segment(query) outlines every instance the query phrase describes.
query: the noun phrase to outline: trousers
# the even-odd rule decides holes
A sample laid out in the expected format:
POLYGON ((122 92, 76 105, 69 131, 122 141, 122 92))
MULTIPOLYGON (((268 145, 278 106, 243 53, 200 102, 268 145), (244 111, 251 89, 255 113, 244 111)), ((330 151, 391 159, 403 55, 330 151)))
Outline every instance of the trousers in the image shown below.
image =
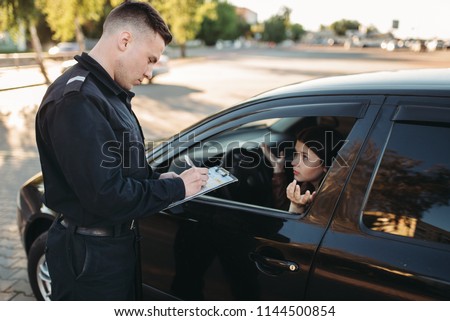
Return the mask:
POLYGON ((135 234, 131 231, 118 236, 90 236, 78 234, 62 225, 59 221, 55 221, 49 230, 46 251, 46 259, 52 284, 51 299, 55 301, 60 300, 92 300, 97 301, 106 300, 110 301, 117 300, 136 300, 136 245, 135 234))

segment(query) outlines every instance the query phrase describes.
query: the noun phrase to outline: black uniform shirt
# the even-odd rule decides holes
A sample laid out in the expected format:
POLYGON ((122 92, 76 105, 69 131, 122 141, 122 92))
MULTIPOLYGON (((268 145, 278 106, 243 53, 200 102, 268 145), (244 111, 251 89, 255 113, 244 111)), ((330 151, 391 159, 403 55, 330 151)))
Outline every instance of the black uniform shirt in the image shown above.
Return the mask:
POLYGON ((72 223, 82 226, 108 226, 118 224, 158 212, 173 202, 182 199, 185 195, 184 183, 181 178, 171 179, 158 179, 159 175, 153 172, 146 160, 143 134, 138 122, 131 109, 131 100, 133 93, 122 89, 96 61, 88 55, 84 53, 74 58, 79 62, 73 68, 61 76, 49 87, 38 111, 36 119, 36 137, 44 180, 46 206, 64 215, 72 223))

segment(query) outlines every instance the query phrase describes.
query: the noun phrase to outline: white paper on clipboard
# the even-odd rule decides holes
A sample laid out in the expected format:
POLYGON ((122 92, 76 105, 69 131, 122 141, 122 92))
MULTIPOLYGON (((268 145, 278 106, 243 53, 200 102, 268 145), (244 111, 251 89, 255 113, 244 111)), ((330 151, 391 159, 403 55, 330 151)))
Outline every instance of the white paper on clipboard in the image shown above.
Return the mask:
POLYGON ((202 187, 202 189, 197 193, 188 197, 184 198, 184 199, 173 203, 169 205, 166 209, 176 206, 192 199, 199 196, 234 182, 238 182, 238 179, 223 168, 218 166, 209 168, 208 173, 209 178, 206 185, 202 187))

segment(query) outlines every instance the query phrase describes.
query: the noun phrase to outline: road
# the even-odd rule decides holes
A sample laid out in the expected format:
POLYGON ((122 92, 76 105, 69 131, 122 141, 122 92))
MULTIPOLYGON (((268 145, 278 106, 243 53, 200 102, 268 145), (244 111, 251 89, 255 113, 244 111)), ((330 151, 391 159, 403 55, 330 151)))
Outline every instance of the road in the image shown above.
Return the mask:
MULTIPOLYGON (((141 123, 148 140, 169 136, 203 118, 257 94, 275 87, 319 77, 334 76, 370 71, 436 67, 450 67, 450 52, 423 53, 401 52, 386 52, 370 49, 357 49, 349 51, 339 48, 319 48, 298 46, 287 48, 253 48, 237 50, 193 49, 189 51, 190 57, 185 59, 172 59, 170 73, 156 77, 153 84, 135 87, 134 109, 141 123)), ((16 224, 16 197, 19 187, 31 176, 40 170, 34 135, 34 117, 38 104, 46 89, 43 80, 36 67, 23 67, 21 68, 0 68, 0 176, 3 180, 0 189, 0 300, 34 300, 27 280, 26 257, 21 245, 16 224)), ((59 72, 59 64, 48 62, 51 77, 56 77, 59 72)))

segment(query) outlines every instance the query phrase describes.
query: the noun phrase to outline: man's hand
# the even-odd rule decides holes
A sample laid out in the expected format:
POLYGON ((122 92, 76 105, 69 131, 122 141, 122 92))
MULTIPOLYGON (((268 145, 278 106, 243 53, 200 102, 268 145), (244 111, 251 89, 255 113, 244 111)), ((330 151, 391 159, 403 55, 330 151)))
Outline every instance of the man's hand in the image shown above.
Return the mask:
POLYGON ((171 179, 179 177, 179 175, 174 172, 169 172, 165 173, 162 173, 159 177, 159 179, 171 179))
POLYGON ((183 181, 185 185, 186 194, 185 197, 188 197, 195 194, 200 191, 201 188, 207 183, 208 177, 208 168, 197 167, 193 167, 181 173, 179 176, 183 181))

